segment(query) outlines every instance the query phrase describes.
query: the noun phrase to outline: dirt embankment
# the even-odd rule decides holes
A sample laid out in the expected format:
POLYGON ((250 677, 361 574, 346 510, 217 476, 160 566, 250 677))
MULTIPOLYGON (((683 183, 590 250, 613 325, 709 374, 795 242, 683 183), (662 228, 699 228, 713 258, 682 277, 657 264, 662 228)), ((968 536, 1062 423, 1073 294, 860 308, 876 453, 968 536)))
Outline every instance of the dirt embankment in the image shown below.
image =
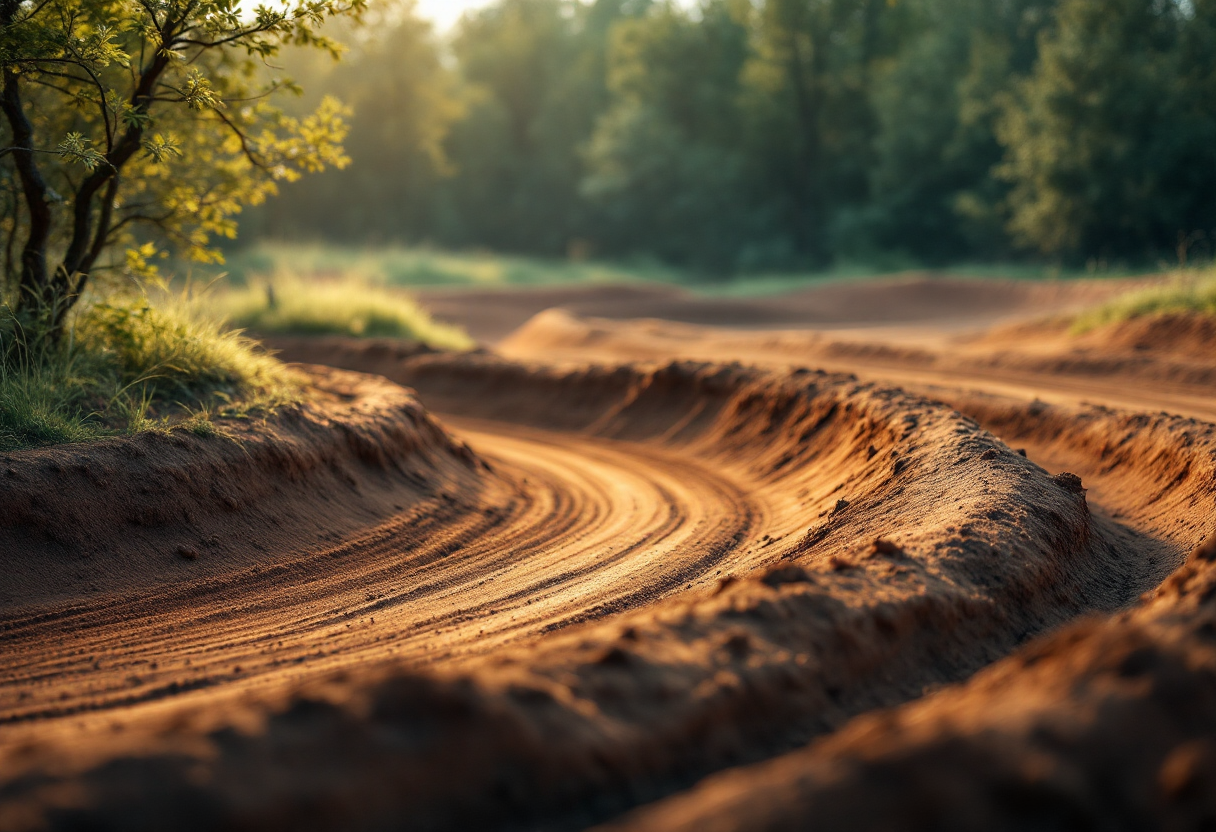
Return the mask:
POLYGON ((1216 826, 1216 558, 1215 537, 1195 551, 1188 564, 1134 610, 1110 618, 1085 620, 1039 641, 963 684, 900 709, 860 717, 835 735, 799 752, 709 779, 687 793, 649 807, 610 827, 614 830, 713 830, 873 829, 941 830, 1142 829, 1193 830, 1216 826))
POLYGON ((476 459, 467 447, 451 438, 405 389, 373 377, 317 367, 308 372, 317 389, 314 402, 282 409, 267 421, 224 420, 222 436, 197 437, 185 431, 112 439, 84 446, 63 446, 0 456, 0 549, 4 554, 4 574, 0 582, 0 611, 6 630, 18 625, 23 609, 42 616, 54 605, 70 606, 111 595, 127 596, 154 587, 194 584, 262 564, 316 542, 349 534, 438 489, 479 490, 476 459))
POLYGON ((1172 569, 1179 549, 1209 539, 1182 569, 1129 613, 1083 621, 1016 653, 966 683, 902 708, 863 717, 804 751, 711 778, 691 791, 639 811, 613 829, 881 829, 1206 828, 1216 825, 1216 733, 1216 660, 1213 549, 1216 527, 1216 432, 1207 349, 1212 321, 1194 314, 1129 321, 1076 337, 1061 323, 1023 325, 942 347, 940 340, 911 347, 874 336, 843 343, 820 335, 741 333, 655 323, 616 324, 547 313, 507 344, 513 353, 605 358, 627 355, 737 356, 776 366, 818 361, 873 378, 899 378, 977 419, 1012 446, 1054 469, 1065 468, 1083 474, 1096 526, 1117 549, 1138 552, 1143 561, 1172 569), (1038 394, 1072 403, 1090 398, 1126 404, 1156 403, 1152 413, 1028 400, 1038 394), (1179 406, 1207 421, 1160 413, 1162 407, 1179 406))
POLYGON ((1079 336, 1072 335, 1067 320, 1021 323, 983 333, 950 333, 936 326, 818 331, 804 329, 763 332, 654 321, 617 321, 599 318, 578 318, 559 308, 540 313, 499 345, 501 353, 518 360, 617 362, 623 360, 654 361, 657 357, 715 361, 734 360, 780 367, 812 366, 850 372, 918 391, 930 385, 962 387, 1071 404, 1095 401, 1135 410, 1158 410, 1216 420, 1216 408, 1212 404, 1216 373, 1202 348, 1193 348, 1173 333, 1192 333, 1201 347, 1212 322, 1201 315, 1174 315, 1151 320, 1129 320, 1079 336))
MULTIPOLYGON (((1044 470, 953 409, 882 386, 818 372, 781 373, 711 364, 554 370, 479 356, 423 356, 396 363, 392 377, 417 387, 428 404, 452 415, 516 496, 485 504, 496 520, 412 571, 391 571, 390 561, 407 562, 420 542, 396 530, 390 548, 367 548, 384 566, 365 606, 351 608, 366 643, 386 635, 405 652, 396 662, 372 651, 331 656, 325 673, 285 676, 277 659, 252 683, 157 708, 122 712, 121 739, 106 730, 34 724, 0 750, 0 818, 6 826, 104 824, 134 828, 463 827, 498 824, 578 826, 683 788, 713 770, 771 755, 841 727, 856 714, 918 698, 925 690, 962 680, 1042 632, 1088 612, 1118 612, 1180 563, 1198 528, 1170 537, 1092 513, 1080 478, 1044 470), (569 516, 580 520, 485 572, 476 564, 520 540, 519 529, 569 516), (600 484, 571 485, 617 458, 644 461, 653 477, 635 485, 614 473, 600 484), (670 511, 637 537, 606 521, 665 501, 670 511), (444 613, 443 589, 408 583, 453 581, 461 607, 444 613), (538 467, 554 451, 580 450, 584 463, 538 467), (719 511, 697 516, 689 506, 711 499, 719 511), (438 644, 450 657, 426 656, 438 644)), ((1205 434, 1188 450, 1196 476, 1212 442, 1205 434)), ((8 641, 32 658, 39 648, 34 623, 25 638, 8 641)), ((1212 508, 1196 479, 1190 499, 1212 508)), ((292 627, 281 615, 272 621, 281 633, 292 627)))

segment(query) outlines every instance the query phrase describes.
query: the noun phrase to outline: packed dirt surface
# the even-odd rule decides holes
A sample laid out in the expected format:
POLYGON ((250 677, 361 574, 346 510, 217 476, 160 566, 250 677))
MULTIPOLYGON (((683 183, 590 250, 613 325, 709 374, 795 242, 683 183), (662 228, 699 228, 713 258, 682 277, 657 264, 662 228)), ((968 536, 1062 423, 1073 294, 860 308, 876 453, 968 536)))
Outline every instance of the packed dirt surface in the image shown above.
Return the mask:
MULTIPOLYGON (((941 321, 1007 318, 1014 303, 1007 284, 945 286, 922 276, 886 284, 910 317, 860 332, 857 317, 837 317, 835 331, 772 330, 773 318, 738 305, 732 328, 625 318, 583 297, 594 318, 544 310, 490 351, 451 356, 383 340, 277 339, 285 358, 378 375, 310 367, 322 392, 315 402, 221 437, 143 437, 4 456, 0 536, 0 829, 587 829, 894 829, 1201 828, 1216 823, 1216 553, 1216 416, 1211 380, 1203 374, 1202 320, 1129 325, 1073 337, 1060 322, 1005 321, 983 333, 941 321)), ((1038 284, 1025 315, 1104 296, 1100 284, 1038 284)), ((865 306, 842 293, 839 309, 865 306)))

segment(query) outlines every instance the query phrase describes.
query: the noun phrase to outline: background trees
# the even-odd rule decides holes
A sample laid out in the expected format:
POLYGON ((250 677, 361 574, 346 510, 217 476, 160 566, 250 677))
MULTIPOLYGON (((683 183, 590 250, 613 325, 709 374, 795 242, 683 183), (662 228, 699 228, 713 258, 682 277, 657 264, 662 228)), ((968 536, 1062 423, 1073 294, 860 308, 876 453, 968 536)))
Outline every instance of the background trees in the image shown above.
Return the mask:
POLYGON ((1004 106, 996 134, 1007 154, 1000 174, 1012 183, 1010 229, 1016 241, 1049 254, 1114 258, 1173 251, 1179 238, 1216 227, 1216 4, 1209 0, 1181 3, 1123 0, 1063 0, 1053 26, 1043 34, 1034 70, 1004 106))
POLYGON ((293 187, 293 197, 260 211, 246 227, 256 233, 350 242, 395 241, 551 255, 648 256, 714 273, 818 266, 842 259, 935 263, 1026 257, 1078 264, 1091 260, 1149 262, 1174 254, 1180 240, 1205 246, 1216 229, 1216 1, 1196 0, 702 0, 698 4, 626 0, 501 0, 466 18, 446 41, 413 21, 407 2, 375 38, 351 33, 352 64, 325 76, 320 90, 353 102, 356 112, 351 167, 293 187))

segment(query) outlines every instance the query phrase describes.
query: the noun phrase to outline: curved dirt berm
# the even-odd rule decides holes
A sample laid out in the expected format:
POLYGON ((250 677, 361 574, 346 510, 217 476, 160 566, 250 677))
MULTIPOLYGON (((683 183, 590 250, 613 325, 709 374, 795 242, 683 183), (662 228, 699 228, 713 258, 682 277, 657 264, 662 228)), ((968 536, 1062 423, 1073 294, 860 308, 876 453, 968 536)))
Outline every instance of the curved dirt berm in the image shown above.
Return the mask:
MULTIPOLYGON (((428 643, 391 661, 352 661, 303 677, 266 672, 259 683, 220 685, 191 699, 125 710, 118 734, 34 717, 0 749, 0 827, 435 829, 593 822, 686 787, 706 773, 775 754, 839 727, 858 713, 915 699, 928 689, 965 679, 1039 633, 1088 612, 1122 610, 1159 580, 1162 566, 1145 563, 1136 535, 1112 521, 1095 524, 1079 477, 1045 471, 951 408, 846 376, 804 371, 784 375, 730 365, 684 364, 555 370, 476 356, 422 356, 400 364, 393 377, 416 387, 428 405, 453 416, 520 501, 533 499, 522 447, 560 444, 639 459, 678 479, 700 472, 735 514, 728 526, 698 517, 690 534, 631 579, 632 590, 611 589, 611 575, 575 560, 576 525, 547 544, 567 559, 545 560, 543 547, 510 563, 509 593, 475 614, 481 629, 449 627, 425 594, 367 595, 376 615, 409 619, 460 658, 427 657, 428 643), (503 608, 536 626, 480 652, 503 608), (555 585, 581 590, 583 604, 546 619, 555 585)), ((619 528, 597 557, 607 565, 645 561, 650 532, 635 543, 619 528)), ((511 505, 503 502, 483 531, 487 553, 516 545, 511 505)), ((587 510, 597 514, 638 511, 639 494, 623 486, 587 510)), ((427 561, 437 585, 457 562, 427 561)), ((669 527, 684 523, 673 480, 669 527)), ((489 577, 459 584, 474 598, 489 577)), ((110 720, 119 704, 99 709, 97 720, 110 720)))
POLYGON ((1216 827, 1216 553, 1216 537, 1194 551, 1187 565, 1133 611, 1105 619, 1086 619, 1041 640, 959 686, 896 710, 860 717, 838 733, 800 752, 708 779, 689 792, 651 806, 610 827, 618 832, 771 832, 812 828, 832 830, 940 830, 1145 829, 1196 830, 1216 827))
POLYGON ((0 585, 0 628, 10 631, 22 624, 22 610, 39 618, 108 593, 131 595, 153 587, 193 584, 274 560, 273 556, 362 528, 396 511, 401 503, 444 488, 478 491, 482 467, 468 448, 450 437, 405 389, 372 376, 315 366, 308 371, 316 396, 307 404, 282 408, 268 420, 221 420, 222 435, 200 437, 183 430, 0 455, 0 550, 4 569, 0 585))

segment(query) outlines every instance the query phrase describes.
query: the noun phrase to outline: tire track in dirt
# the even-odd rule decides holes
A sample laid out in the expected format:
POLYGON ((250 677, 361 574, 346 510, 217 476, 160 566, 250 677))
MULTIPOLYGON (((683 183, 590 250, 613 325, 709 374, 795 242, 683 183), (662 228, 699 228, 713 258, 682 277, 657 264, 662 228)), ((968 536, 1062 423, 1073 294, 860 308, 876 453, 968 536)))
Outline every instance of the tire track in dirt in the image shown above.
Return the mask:
MULTIPOLYGON (((889 384, 944 403, 972 417, 1049 470, 1078 473, 1087 488, 1090 508, 1106 533, 1159 564, 1158 583, 1213 529, 1206 523, 1208 507, 1193 496, 1206 486, 1192 482, 1188 464, 1195 437, 1216 421, 1216 397, 1210 383, 1183 384, 1176 380, 1194 360, 1137 349, 1128 354, 1097 349, 1101 360, 1047 352, 1018 354, 1003 342, 1006 352, 975 351, 940 334, 925 347, 883 343, 883 329, 852 332, 848 341, 831 332, 763 332, 668 323, 577 319, 558 309, 537 316, 502 345, 506 355, 525 360, 558 350, 569 360, 610 362, 626 360, 736 360, 786 371, 809 364, 881 384, 889 384), (1116 369, 1127 363, 1136 375, 1122 377, 1116 369), (1110 437, 1117 436, 1128 446, 1118 453, 1110 437), (1100 370, 1085 370, 1089 362, 1103 365, 1100 370), (1169 492, 1185 499, 1160 499, 1169 492), (1150 486, 1157 489, 1157 497, 1145 492, 1150 486)), ((1107 336, 1118 342, 1120 332, 1107 336)))
POLYGON ((761 523, 766 509, 735 483, 701 465, 657 450, 623 443, 470 422, 459 433, 515 487, 500 486, 494 504, 462 507, 456 494, 429 500, 343 544, 280 565, 191 588, 68 609, 54 618, 8 619, 0 636, 0 722, 19 722, 114 709, 204 688, 250 689, 390 656, 417 666, 439 661, 451 666, 545 632, 651 603, 672 592, 704 584, 761 523))
MULTIPOLYGON (((1092 515, 1079 479, 1047 472, 1003 445, 969 418, 900 391, 806 370, 782 375, 717 364, 563 370, 510 364, 487 356, 437 357, 399 368, 439 409, 465 414, 450 424, 492 467, 474 501, 442 487, 390 518, 330 546, 190 588, 5 621, 3 679, 13 678, 0 762, 15 800, 54 807, 72 783, 101 813, 65 814, 66 822, 133 817, 132 787, 186 795, 209 808, 193 825, 381 827, 406 813, 422 828, 467 828, 506 819, 574 826, 680 790, 696 778, 743 760, 761 758, 835 729, 857 713, 918 698, 927 687, 962 680, 1038 633, 1086 612, 1120 610, 1157 583, 1178 558, 1148 564, 1145 553, 1169 555, 1182 539, 1092 515), (57 759, 56 741, 76 754, 64 781, 53 761, 42 775, 30 760, 57 759), (320 783, 313 775, 336 766, 344 774, 320 783), (612 621, 554 632, 620 612, 612 621)), ((181 818, 171 805, 153 818, 181 818)))

